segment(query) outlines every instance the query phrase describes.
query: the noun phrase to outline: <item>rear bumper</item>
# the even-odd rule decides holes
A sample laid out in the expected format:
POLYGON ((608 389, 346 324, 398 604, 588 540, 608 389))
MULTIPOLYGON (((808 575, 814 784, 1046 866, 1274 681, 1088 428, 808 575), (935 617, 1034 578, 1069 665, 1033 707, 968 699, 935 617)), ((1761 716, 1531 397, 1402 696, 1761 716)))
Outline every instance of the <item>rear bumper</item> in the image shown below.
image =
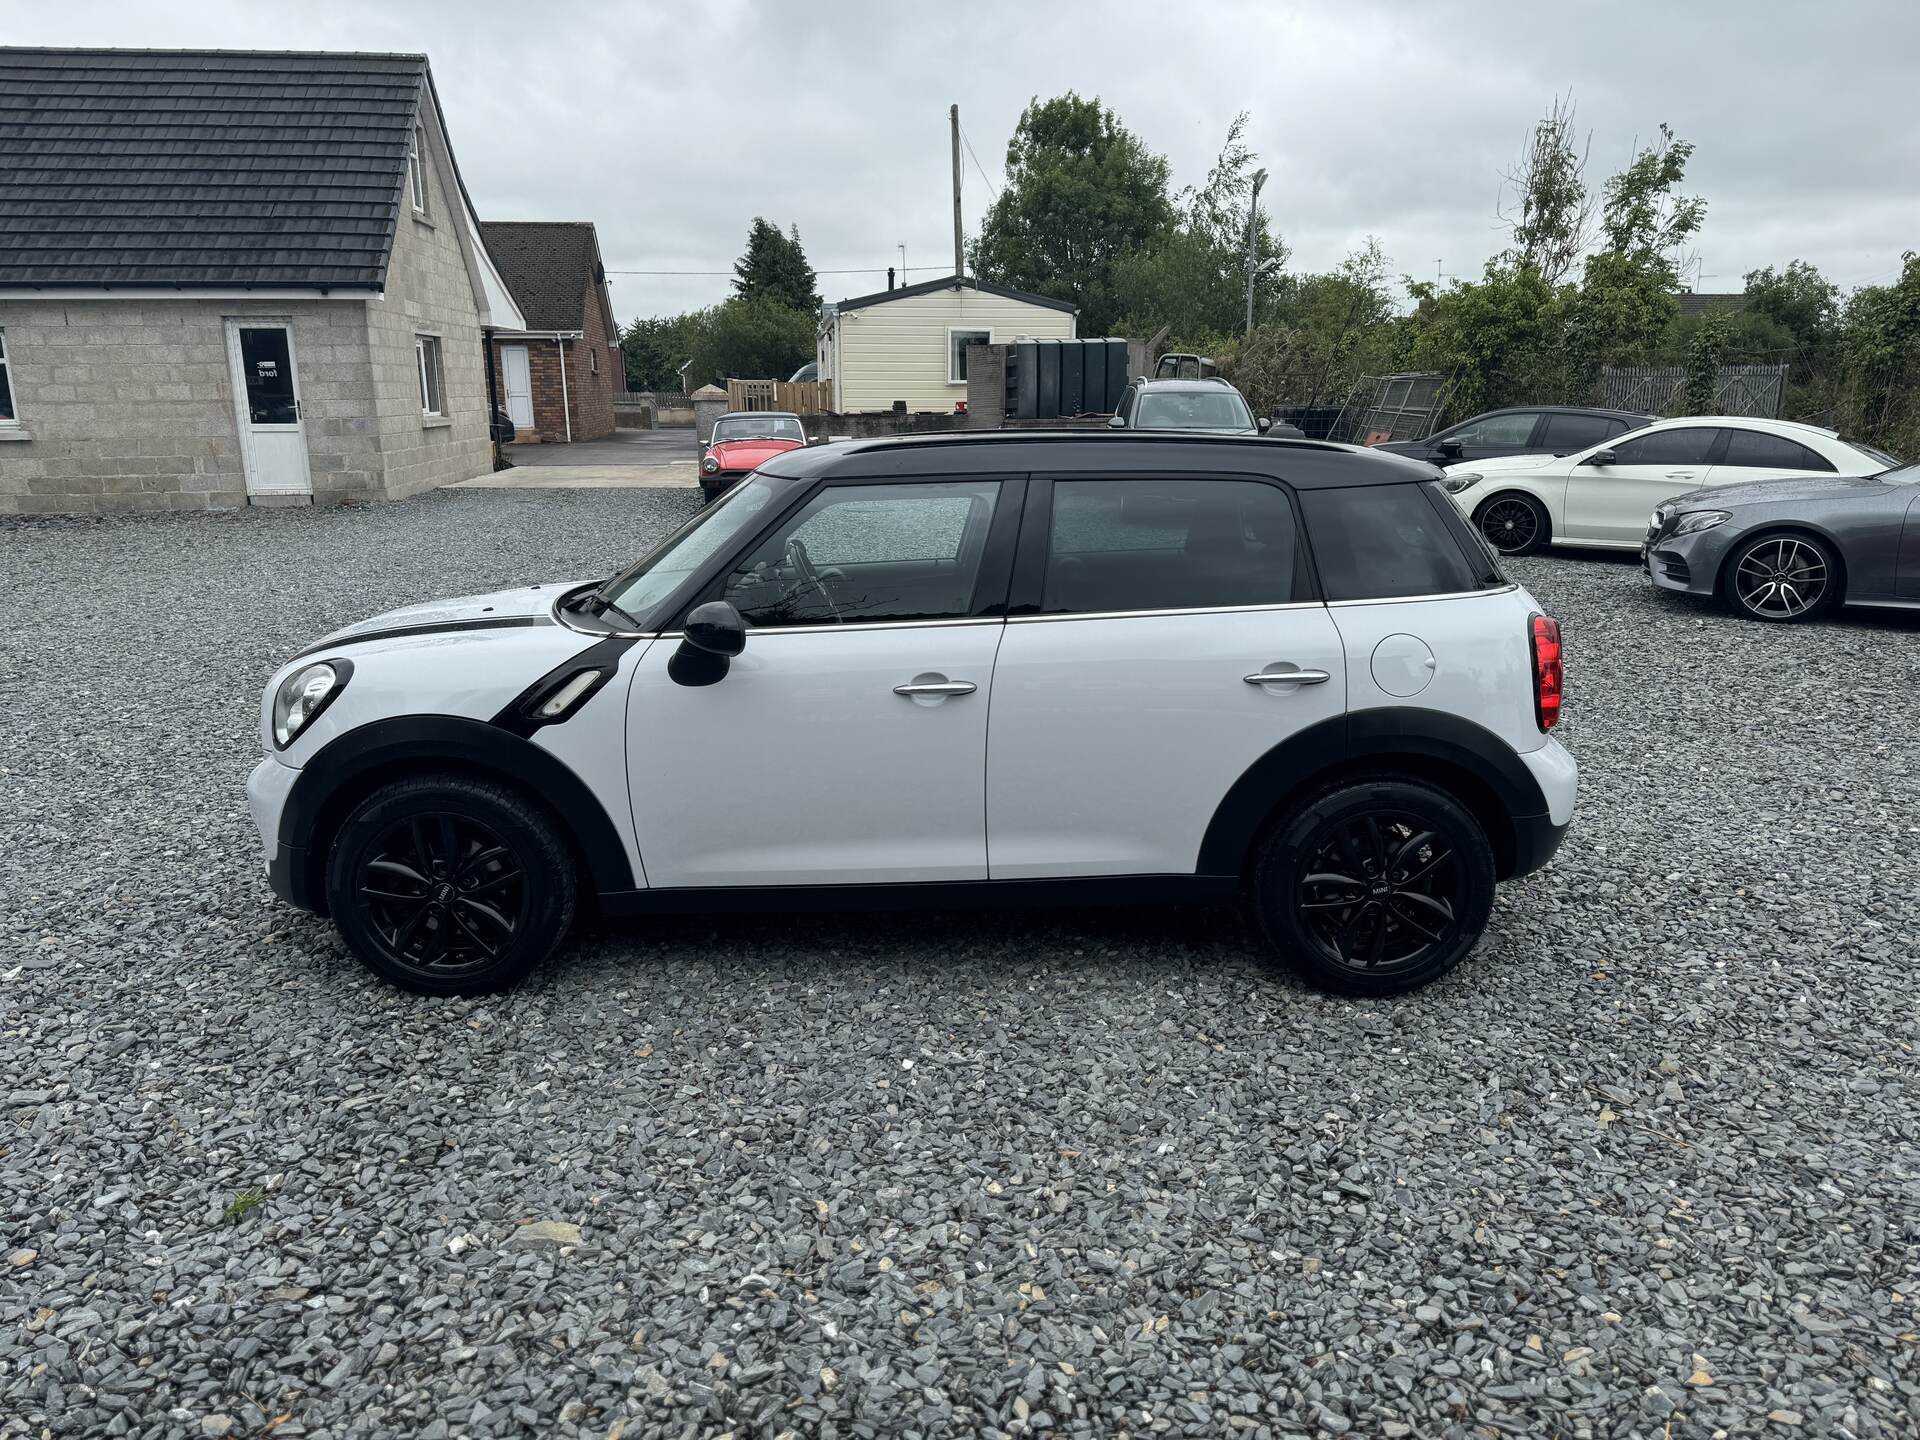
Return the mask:
POLYGON ((1520 756, 1546 804, 1546 813, 1513 816, 1514 860, 1511 877, 1530 873, 1545 866, 1560 846, 1571 824, 1578 779, 1577 761, 1551 734, 1543 746, 1520 756))
POLYGON ((1552 859, 1570 828, 1570 822, 1556 825, 1548 814, 1528 817, 1514 817, 1513 826, 1515 843, 1514 866, 1508 878, 1516 878, 1541 869, 1552 859))

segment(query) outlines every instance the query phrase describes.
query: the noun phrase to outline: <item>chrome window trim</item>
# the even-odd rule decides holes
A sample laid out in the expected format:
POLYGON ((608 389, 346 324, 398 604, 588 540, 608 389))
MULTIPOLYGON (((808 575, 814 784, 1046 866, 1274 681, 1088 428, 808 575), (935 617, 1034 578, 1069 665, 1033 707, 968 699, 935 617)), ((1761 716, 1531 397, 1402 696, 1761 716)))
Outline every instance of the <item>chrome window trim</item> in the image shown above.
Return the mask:
POLYGON ((1113 611, 1069 612, 1026 614, 1008 617, 1009 624, 1108 619, 1136 619, 1196 615, 1260 613, 1324 608, 1322 601, 1314 600, 1258 605, 1240 605, 1113 611))
POLYGON ((1518 590, 1519 586, 1514 581, 1501 586, 1461 592, 1388 596, 1327 602, 1328 609, 1376 605, 1455 600, 1511 593, 1518 590))
MULTIPOLYGON (((887 630, 949 628, 972 626, 999 625, 1005 623, 1001 616, 980 616, 922 620, 877 622, 861 621, 817 625, 756 627, 749 621, 747 627, 749 637, 788 634, 813 634, 842 633, 852 630, 887 630)), ((669 638, 682 632, 662 632, 658 638, 669 638)))

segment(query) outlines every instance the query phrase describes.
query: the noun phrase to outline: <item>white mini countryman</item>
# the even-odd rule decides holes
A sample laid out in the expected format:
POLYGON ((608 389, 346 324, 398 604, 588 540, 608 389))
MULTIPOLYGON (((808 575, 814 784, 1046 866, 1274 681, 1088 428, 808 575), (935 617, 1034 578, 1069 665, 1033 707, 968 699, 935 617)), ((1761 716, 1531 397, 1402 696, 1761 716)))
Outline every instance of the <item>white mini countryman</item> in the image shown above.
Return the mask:
POLYGON ((350 949, 392 982, 434 994, 507 987, 553 952, 582 906, 617 915, 702 908, 1245 899, 1272 949, 1320 986, 1369 995, 1403 991, 1447 972, 1487 926, 1495 883, 1546 864, 1572 818, 1576 765, 1550 734, 1562 700, 1559 627, 1500 568, 1425 464, 1340 446, 1260 437, 998 432, 838 444, 779 455, 621 574, 394 611, 333 634, 288 661, 265 688, 260 718, 267 753, 247 786, 275 891, 334 920, 350 949))

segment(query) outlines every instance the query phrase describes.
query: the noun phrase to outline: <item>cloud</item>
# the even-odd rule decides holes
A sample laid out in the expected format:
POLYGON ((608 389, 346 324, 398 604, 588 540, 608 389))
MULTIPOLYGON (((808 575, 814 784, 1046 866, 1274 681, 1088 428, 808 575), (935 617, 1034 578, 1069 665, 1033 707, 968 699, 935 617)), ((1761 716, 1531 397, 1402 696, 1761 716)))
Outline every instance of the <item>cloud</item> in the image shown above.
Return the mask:
MULTIPOLYGON (((1399 273, 1472 275, 1505 242, 1494 213, 1502 173, 1553 96, 1572 92, 1593 141, 1589 180, 1596 185, 1664 120, 1698 146, 1687 187, 1710 201, 1698 247, 1707 288, 1736 288, 1746 270, 1803 257, 1846 284, 1888 274, 1920 239, 1920 130, 1905 116, 1908 57, 1920 50, 1920 5, 1899 3, 1826 6, 1813 27, 1787 2, 1589 7, 1470 3, 1030 5, 786 4, 364 3, 282 8, 223 0, 144 10, 91 0, 0 0, 5 43, 425 51, 430 56, 463 175, 485 219, 593 219, 610 271, 729 271, 755 214, 799 227, 809 255, 822 274, 826 297, 878 289, 903 244, 918 279, 952 266, 947 106, 957 101, 973 150, 995 184, 1022 105, 1070 89, 1099 96, 1173 166, 1177 185, 1201 180, 1235 111, 1251 111, 1250 139, 1273 174, 1264 196, 1300 267, 1326 268, 1369 234, 1378 236, 1399 273)), ((619 315, 666 313, 725 298, 727 274, 613 276, 619 315)), ((963 155, 963 211, 971 233, 991 190, 963 155)))

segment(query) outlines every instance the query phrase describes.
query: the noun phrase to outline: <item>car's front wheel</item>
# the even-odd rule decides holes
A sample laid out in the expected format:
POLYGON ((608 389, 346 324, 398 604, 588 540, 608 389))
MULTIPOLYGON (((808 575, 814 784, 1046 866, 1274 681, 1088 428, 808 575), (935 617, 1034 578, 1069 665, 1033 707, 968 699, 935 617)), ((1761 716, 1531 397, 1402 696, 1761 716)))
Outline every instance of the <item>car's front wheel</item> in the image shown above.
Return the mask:
POLYGON ((1471 949, 1486 927, 1496 883, 1490 843, 1475 818, 1449 794, 1411 778, 1383 777, 1339 783, 1293 806, 1273 827, 1254 869, 1252 900, 1261 929, 1280 957, 1316 987, 1349 994, 1388 995, 1415 989, 1449 972, 1471 949))
POLYGON ((1838 593, 1838 562, 1829 546, 1803 533, 1763 534, 1742 544, 1727 559, 1723 583, 1725 598, 1737 612, 1759 621, 1789 622, 1811 619, 1832 604, 1838 593))
POLYGON ((1489 545, 1502 555, 1523 555, 1536 552, 1550 540, 1550 520, 1543 506, 1532 497, 1519 493, 1508 493, 1493 497, 1474 512, 1474 522, 1489 545))
POLYGON ((531 800, 511 788, 472 776, 445 773, 397 780, 369 794, 345 821, 332 847, 327 874, 328 907, 348 947, 377 974, 409 990, 439 995, 492 993, 514 985, 553 951, 567 930, 575 905, 576 875, 566 844, 551 819, 531 800))

